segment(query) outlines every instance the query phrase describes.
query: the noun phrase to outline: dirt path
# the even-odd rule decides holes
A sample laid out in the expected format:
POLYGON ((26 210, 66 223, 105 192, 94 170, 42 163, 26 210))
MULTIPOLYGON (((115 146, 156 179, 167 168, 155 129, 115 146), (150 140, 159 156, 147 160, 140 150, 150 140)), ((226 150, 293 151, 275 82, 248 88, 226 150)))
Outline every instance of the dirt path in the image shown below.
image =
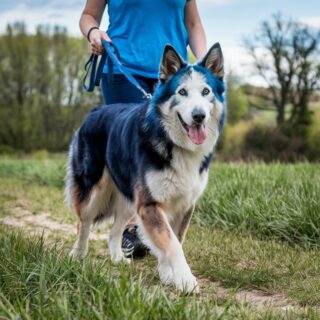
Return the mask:
MULTIPOLYGON (((51 219, 51 216, 49 212, 41 212, 37 214, 33 214, 29 211, 20 207, 17 207, 12 209, 19 216, 9 216, 0 218, 0 222, 9 226, 22 228, 26 231, 30 232, 33 234, 42 234, 47 237, 55 231, 59 232, 68 233, 68 235, 76 235, 76 226, 71 224, 61 223, 55 220, 51 219)), ((108 233, 100 234, 94 231, 92 231, 89 238, 94 241, 107 240, 108 238, 108 233)))
POLYGON ((274 294, 271 294, 261 290, 253 289, 243 290, 239 290, 234 293, 221 285, 218 281, 214 282, 209 279, 199 276, 197 277, 200 288, 200 292, 206 290, 211 287, 216 293, 219 298, 224 299, 233 298, 237 302, 241 304, 249 304, 256 309, 261 311, 271 309, 279 312, 298 311, 302 311, 301 307, 295 304, 283 295, 278 293, 274 294))
MULTIPOLYGON (((206 278, 199 276, 198 279, 199 285, 202 292, 207 292, 213 289, 216 293, 218 298, 225 299, 232 297, 237 302, 241 304, 249 304, 258 310, 264 310, 271 309, 279 312, 296 311, 301 311, 302 308, 294 304, 286 297, 280 294, 270 294, 260 290, 239 290, 234 293, 232 293, 221 285, 219 282, 214 282, 206 278)), ((37 214, 33 214, 29 211, 21 207, 17 207, 12 209, 15 215, 0 218, 0 223, 18 228, 22 228, 29 233, 42 235, 46 238, 55 232, 60 232, 75 235, 76 233, 76 229, 75 225, 61 223, 52 219, 49 212, 41 212, 37 214)), ((94 231, 90 235, 90 239, 96 241, 107 240, 108 236, 106 232, 100 234, 94 231)), ((103 254, 105 254, 107 250, 103 249, 103 254)), ((102 253, 98 248, 99 254, 102 253)))

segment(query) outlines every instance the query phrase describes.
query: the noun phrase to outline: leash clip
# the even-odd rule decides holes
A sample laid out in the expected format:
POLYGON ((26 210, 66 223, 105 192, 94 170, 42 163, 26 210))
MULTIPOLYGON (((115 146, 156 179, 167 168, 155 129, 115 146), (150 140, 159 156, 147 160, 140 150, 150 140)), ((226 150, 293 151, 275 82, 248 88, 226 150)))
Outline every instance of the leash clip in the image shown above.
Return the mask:
POLYGON ((152 94, 151 93, 147 93, 143 95, 145 96, 142 98, 149 100, 152 98, 152 94))

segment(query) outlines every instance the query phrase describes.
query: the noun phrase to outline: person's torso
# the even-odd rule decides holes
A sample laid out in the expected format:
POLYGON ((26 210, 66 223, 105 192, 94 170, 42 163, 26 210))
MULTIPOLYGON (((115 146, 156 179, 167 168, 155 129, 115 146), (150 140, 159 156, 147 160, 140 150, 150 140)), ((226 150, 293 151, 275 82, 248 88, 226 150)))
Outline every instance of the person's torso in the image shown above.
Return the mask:
MULTIPOLYGON (((128 71, 134 74, 152 78, 158 78, 158 70, 163 51, 166 44, 171 44, 180 54, 186 60, 188 60, 187 47, 188 42, 186 29, 184 23, 184 8, 187 0, 108 0, 109 26, 107 32, 112 41, 118 47, 121 57, 121 61, 128 71)), ((104 72, 108 71, 106 66, 104 72)))

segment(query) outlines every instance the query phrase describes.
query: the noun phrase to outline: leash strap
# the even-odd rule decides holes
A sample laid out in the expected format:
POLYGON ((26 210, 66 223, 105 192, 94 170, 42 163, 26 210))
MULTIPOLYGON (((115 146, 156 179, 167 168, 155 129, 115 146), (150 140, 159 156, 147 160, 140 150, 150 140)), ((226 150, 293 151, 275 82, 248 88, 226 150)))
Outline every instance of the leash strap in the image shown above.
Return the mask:
POLYGON ((94 90, 95 82, 95 73, 97 62, 98 56, 97 56, 93 54, 92 53, 88 61, 86 62, 85 67, 85 75, 82 83, 83 87, 86 91, 91 92, 94 90), (87 78, 90 71, 91 71, 90 76, 89 84, 87 87, 86 82, 87 78))
POLYGON ((114 65, 116 65, 119 70, 128 80, 132 84, 142 93, 144 98, 149 99, 153 96, 146 92, 132 75, 132 74, 127 71, 120 61, 120 55, 118 50, 114 44, 110 43, 103 39, 101 39, 105 50, 101 56, 97 69, 97 64, 98 56, 93 54, 91 55, 89 59, 85 65, 85 75, 83 81, 83 87, 86 91, 91 92, 93 91, 95 86, 99 86, 101 79, 104 66, 107 60, 108 70, 108 78, 109 84, 113 79, 113 75, 114 65), (86 84, 87 79, 89 72, 90 74, 89 85, 86 84))

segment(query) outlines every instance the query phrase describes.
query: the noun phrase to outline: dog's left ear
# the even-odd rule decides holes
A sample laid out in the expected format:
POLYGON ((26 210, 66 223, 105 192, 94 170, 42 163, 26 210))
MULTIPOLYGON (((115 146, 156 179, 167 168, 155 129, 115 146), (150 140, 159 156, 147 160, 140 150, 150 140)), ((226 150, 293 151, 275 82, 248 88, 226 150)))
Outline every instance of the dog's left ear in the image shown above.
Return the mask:
POLYGON ((209 50, 205 57, 198 64, 210 70, 218 79, 222 79, 224 76, 224 60, 220 44, 219 43, 215 43, 209 50))
POLYGON ((166 46, 164 50, 160 67, 160 71, 159 78, 162 83, 171 77, 184 66, 186 65, 186 63, 171 45, 166 45, 166 46))

